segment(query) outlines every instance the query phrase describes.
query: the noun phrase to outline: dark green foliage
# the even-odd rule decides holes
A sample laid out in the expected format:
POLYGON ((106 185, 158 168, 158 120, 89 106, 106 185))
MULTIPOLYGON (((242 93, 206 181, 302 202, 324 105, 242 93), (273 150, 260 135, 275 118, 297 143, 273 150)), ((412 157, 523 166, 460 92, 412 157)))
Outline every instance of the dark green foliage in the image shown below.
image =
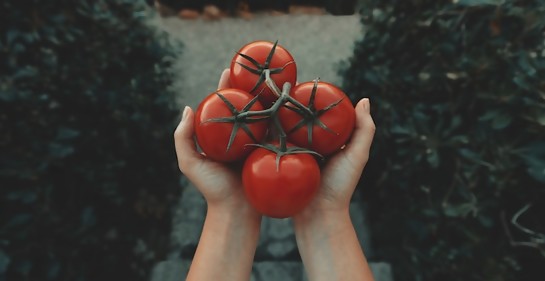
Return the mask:
POLYGON ((362 12, 362 22, 366 31, 364 39, 356 45, 354 56, 344 71, 345 89, 356 99, 369 95, 377 128, 371 159, 363 179, 365 199, 369 204, 376 258, 392 262, 398 280, 536 280, 543 279, 545 256, 545 119, 545 1, 495 1, 371 0, 362 12), (533 205, 519 216, 518 222, 529 230, 525 231, 511 223, 511 218, 528 203, 533 205), (510 235, 518 242, 527 242, 526 246, 510 244, 510 235))
POLYGON ((153 263, 164 258, 169 241, 170 205, 177 195, 178 174, 172 141, 172 134, 178 112, 173 107, 173 95, 166 90, 172 79, 168 73, 169 59, 174 56, 174 47, 166 38, 145 24, 145 5, 136 1, 112 0, 13 1, 9 0, 0 4, 0 114, 0 280, 146 280, 153 263))

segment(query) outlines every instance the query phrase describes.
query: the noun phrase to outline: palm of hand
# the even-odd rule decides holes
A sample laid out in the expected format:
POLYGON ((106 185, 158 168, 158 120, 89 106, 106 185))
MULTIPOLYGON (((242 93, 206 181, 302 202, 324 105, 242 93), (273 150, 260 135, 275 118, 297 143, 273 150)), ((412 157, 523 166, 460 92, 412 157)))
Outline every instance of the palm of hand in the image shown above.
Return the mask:
POLYGON ((375 131, 375 126, 369 113, 369 106, 368 101, 361 100, 356 107, 356 127, 352 138, 346 148, 336 153, 327 163, 322 169, 321 186, 315 198, 307 209, 318 210, 336 210, 348 207, 351 198, 363 170, 368 160, 370 147, 375 131))
POLYGON ((209 203, 227 202, 233 200, 237 201, 244 200, 241 186, 242 186, 239 173, 235 170, 220 163, 207 159, 203 156, 199 162, 192 167, 190 174, 186 174, 190 180, 194 183, 197 188, 203 195, 209 203))
POLYGON ((349 151, 343 150, 329 160, 325 167, 322 170, 322 180, 320 190, 317 196, 316 200, 321 200, 321 206, 330 208, 334 208, 338 206, 347 206, 357 184, 363 169, 364 163, 361 162, 367 159, 361 159, 355 162, 349 151))
POLYGON ((194 129, 194 112, 189 108, 187 108, 183 120, 175 133, 176 147, 180 169, 184 174, 197 188, 202 194, 209 204, 226 206, 244 204, 245 200, 241 185, 241 180, 238 172, 234 169, 225 165, 206 158, 205 156, 197 152, 193 139, 194 129))
MULTIPOLYGON (((356 126, 350 143, 333 157, 328 162, 322 170, 322 182, 318 193, 306 210, 333 210, 348 207, 352 195, 369 156, 369 152, 375 130, 375 126, 370 114, 370 108, 368 99, 362 99, 356 106, 356 126)), ((192 110, 187 108, 184 118, 177 129, 175 135, 177 152, 179 161, 180 169, 196 186, 206 199, 209 204, 219 204, 234 207, 248 204, 245 198, 240 177, 240 172, 220 163, 215 162, 198 153, 195 149, 194 142, 192 137, 194 132, 193 124, 194 114, 192 110)), ((222 73, 218 88, 229 87, 229 71, 227 70, 222 73)))

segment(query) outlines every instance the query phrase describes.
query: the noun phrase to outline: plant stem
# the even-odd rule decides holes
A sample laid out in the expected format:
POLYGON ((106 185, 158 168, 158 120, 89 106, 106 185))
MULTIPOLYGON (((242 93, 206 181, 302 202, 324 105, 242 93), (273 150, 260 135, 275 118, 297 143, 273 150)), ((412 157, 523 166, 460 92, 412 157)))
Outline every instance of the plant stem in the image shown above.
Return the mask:
POLYGON ((265 69, 264 71, 265 75, 265 82, 266 84, 273 93, 280 99, 283 93, 287 93, 287 101, 291 102, 293 104, 300 109, 311 115, 312 115, 312 111, 298 101, 292 98, 289 94, 291 88, 291 84, 288 82, 284 83, 282 91, 278 88, 275 82, 271 79, 270 75, 270 71, 269 69, 265 69), (289 85, 289 88, 285 87, 289 85))
POLYGON ((306 113, 310 115, 314 115, 313 114, 312 110, 295 99, 288 95, 287 100, 288 101, 293 104, 298 108, 302 110, 306 113))
POLYGON ((288 82, 286 82, 283 87, 283 89, 279 96, 278 100, 273 104, 273 106, 267 109, 258 111, 249 111, 243 112, 238 115, 238 118, 245 118, 255 116, 271 116, 286 102, 289 97, 289 93, 291 88, 291 84, 288 82))
POLYGON ((274 124, 278 131, 279 137, 279 144, 280 152, 287 152, 287 134, 283 129, 277 114, 280 107, 288 101, 307 114, 312 115, 314 114, 310 109, 301 103, 290 96, 290 91, 292 86, 291 83, 287 82, 283 84, 282 90, 280 90, 276 84, 271 78, 269 69, 264 69, 265 77, 265 83, 272 93, 278 97, 277 101, 269 108, 264 110, 254 111, 248 111, 237 114, 237 119, 242 119, 255 116, 270 117, 273 119, 274 124))
POLYGON ((277 114, 275 113, 273 116, 273 120, 275 125, 277 128, 279 133, 279 137, 280 151, 282 152, 286 152, 287 150, 287 136, 285 132, 282 127, 277 114))
MULTIPOLYGON (((270 69, 266 69, 264 70, 265 76, 265 82, 266 84, 273 93, 278 97, 280 97, 282 93, 281 92, 281 91, 273 80, 271 79, 270 74, 270 69)), ((285 84, 284 85, 285 87, 285 84)))

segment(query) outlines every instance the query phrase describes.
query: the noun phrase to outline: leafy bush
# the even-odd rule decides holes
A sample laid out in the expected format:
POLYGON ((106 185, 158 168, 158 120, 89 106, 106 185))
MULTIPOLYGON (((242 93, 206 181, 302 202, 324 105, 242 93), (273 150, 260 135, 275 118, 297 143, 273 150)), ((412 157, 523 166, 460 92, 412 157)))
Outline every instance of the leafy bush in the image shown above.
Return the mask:
POLYGON ((173 107, 173 95, 166 90, 172 78, 167 71, 175 51, 174 44, 145 24, 145 5, 127 0, 100 0, 8 1, 0 3, 0 26, 7 28, 0 39, 0 176, 1 180, 0 211, 0 280, 145 280, 152 263, 165 258, 170 232, 170 206, 177 195, 179 177, 172 142, 172 134, 178 112, 173 107))
POLYGON ((362 23, 366 31, 363 39, 355 46, 355 54, 343 71, 345 88, 356 99, 369 95, 377 130, 371 159, 362 181, 365 201, 369 203, 373 241, 378 258, 392 262, 396 280, 534 280, 543 273, 542 265, 545 259, 545 178, 545 1, 460 0, 456 1, 402 0, 368 1, 362 13, 362 23), (519 227, 510 221, 514 217, 523 228, 519 227))

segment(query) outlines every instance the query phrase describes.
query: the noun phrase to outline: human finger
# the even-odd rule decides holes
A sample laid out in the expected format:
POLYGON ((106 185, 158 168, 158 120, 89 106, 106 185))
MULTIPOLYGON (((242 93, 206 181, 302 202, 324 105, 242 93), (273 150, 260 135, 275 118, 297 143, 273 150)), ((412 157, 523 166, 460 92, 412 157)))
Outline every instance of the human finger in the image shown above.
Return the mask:
POLYGON ((187 172, 187 169, 195 164, 195 162, 202 159, 202 155, 197 152, 195 144, 193 137, 194 131, 194 113, 190 107, 186 106, 184 109, 182 116, 182 119, 176 129, 174 134, 176 154, 177 154, 179 167, 182 172, 187 172))
POLYGON ((352 163, 360 163, 365 164, 369 156, 370 149, 374 136, 376 128, 373 120, 370 114, 370 103, 368 98, 364 98, 359 101, 355 107, 356 115, 356 122, 354 131, 351 139, 345 150, 348 157, 352 158, 352 163))
POLYGON ((230 88, 229 75, 230 77, 230 69, 224 69, 224 70, 221 75, 220 78, 218 85, 218 89, 230 88))

